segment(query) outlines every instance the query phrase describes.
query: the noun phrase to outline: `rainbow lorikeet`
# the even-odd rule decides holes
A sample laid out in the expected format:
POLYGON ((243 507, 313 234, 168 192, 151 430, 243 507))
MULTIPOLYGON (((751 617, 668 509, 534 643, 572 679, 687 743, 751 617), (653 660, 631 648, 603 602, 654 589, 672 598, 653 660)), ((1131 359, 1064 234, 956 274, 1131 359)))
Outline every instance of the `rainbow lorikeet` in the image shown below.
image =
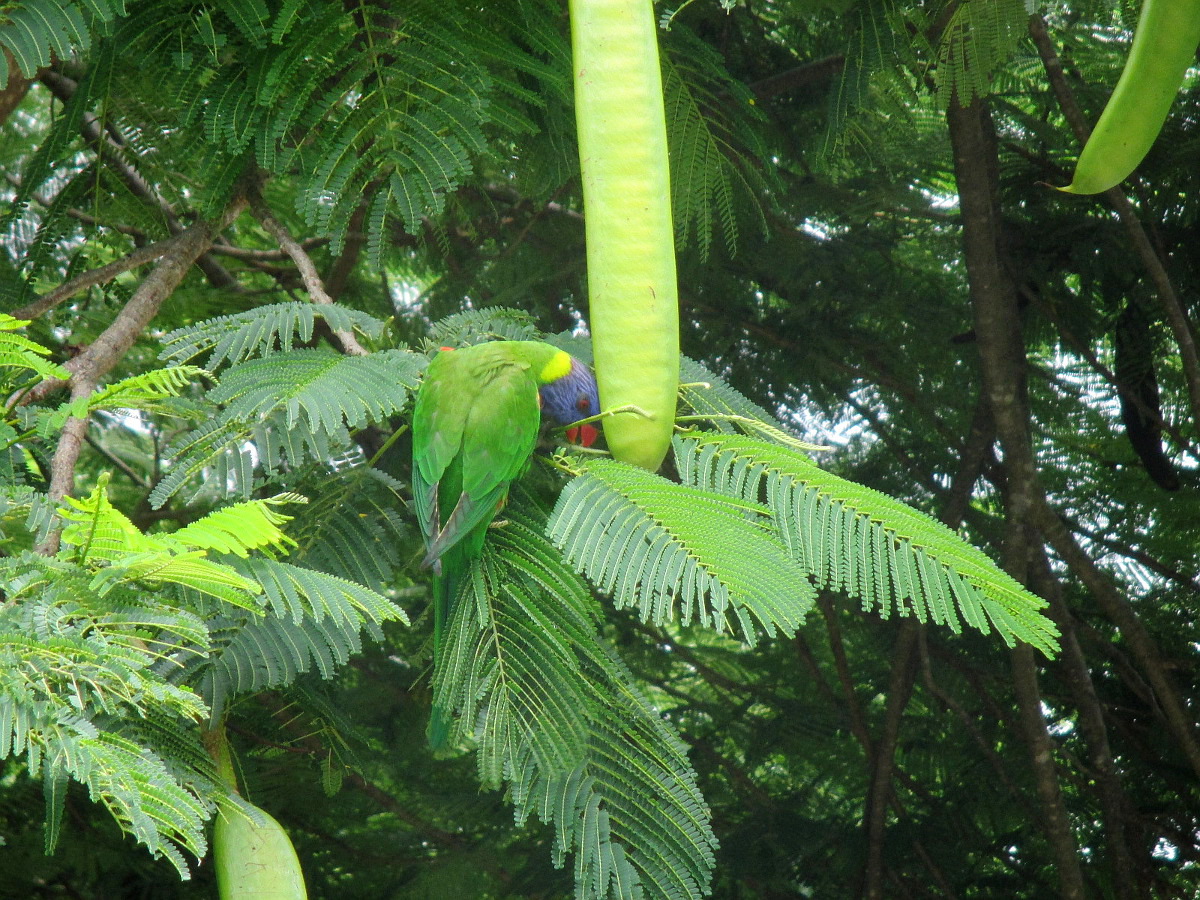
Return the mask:
MULTIPOLYGON (((562 350, 539 341, 496 341, 458 349, 443 347, 429 365, 416 400, 413 421, 413 497, 427 552, 422 565, 434 567, 434 660, 438 660, 444 631, 463 578, 482 550, 487 528, 506 500, 511 483, 525 471, 537 443, 543 413, 562 426, 599 414, 598 386, 590 369, 562 350)), ((435 707, 429 727, 430 744, 437 750, 443 746, 449 730, 449 711, 435 707)), ((590 424, 567 430, 568 439, 590 447, 598 433, 590 424)))

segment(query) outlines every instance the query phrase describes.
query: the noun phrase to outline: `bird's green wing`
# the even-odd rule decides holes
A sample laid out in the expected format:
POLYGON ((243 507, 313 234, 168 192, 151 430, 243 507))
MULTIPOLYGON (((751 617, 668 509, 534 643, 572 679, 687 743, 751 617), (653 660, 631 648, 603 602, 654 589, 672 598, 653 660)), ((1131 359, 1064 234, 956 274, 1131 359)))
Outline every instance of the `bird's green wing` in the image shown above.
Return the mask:
POLYGON ((467 368, 454 352, 440 352, 428 365, 416 401, 413 418, 413 463, 412 482, 414 503, 419 523, 427 545, 433 540, 441 529, 438 498, 438 487, 461 448, 463 432, 469 410, 470 383, 466 376, 467 368))
MULTIPOLYGON (((439 354, 430 365, 414 411, 414 498, 427 549, 425 564, 434 566, 433 595, 433 643, 435 667, 441 664, 443 635, 450 622, 455 599, 474 559, 480 555, 488 526, 505 499, 512 481, 522 473, 534 449, 540 424, 539 384, 554 370, 555 348, 533 342, 497 342, 439 354)), ((435 703, 427 733, 434 752, 444 752, 451 728, 452 710, 435 703)))
POLYGON ((503 502, 511 482, 521 474, 535 447, 539 423, 538 384, 527 360, 500 342, 441 354, 430 367, 431 380, 427 397, 424 386, 414 419, 414 494, 427 542, 427 562, 434 562, 450 547, 469 536, 481 544, 483 532, 476 530, 488 523, 503 502))

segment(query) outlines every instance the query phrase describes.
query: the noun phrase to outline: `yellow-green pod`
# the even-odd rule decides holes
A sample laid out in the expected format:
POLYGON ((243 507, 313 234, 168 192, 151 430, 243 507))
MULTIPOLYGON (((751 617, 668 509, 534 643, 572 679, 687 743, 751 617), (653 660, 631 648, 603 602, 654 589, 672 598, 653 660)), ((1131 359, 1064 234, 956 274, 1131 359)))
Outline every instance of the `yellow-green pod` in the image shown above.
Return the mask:
POLYGON ((606 443, 616 459, 657 470, 671 442, 678 385, 678 307, 665 122, 654 11, 650 0, 570 0, 577 131, 583 186, 587 250, 590 322, 601 406, 606 411, 632 405, 641 412, 619 412, 603 421, 606 443))
POLYGON ((1145 156, 1161 130, 1188 67, 1193 63, 1200 38, 1200 0, 1145 0, 1126 65, 1116 87, 1078 161, 1072 182, 1061 191, 1080 194, 1094 194, 1106 191, 1128 177, 1145 156))
MULTIPOLYGON (((292 842, 280 823, 263 810, 253 807, 261 821, 257 822, 231 805, 219 809, 215 821, 211 850, 220 900, 308 900, 302 870, 292 842)), ((230 750, 223 724, 203 733, 204 743, 215 762, 219 778, 233 793, 237 793, 237 781, 230 750)))
POLYGON ((230 809, 218 811, 214 827, 212 851, 220 900, 306 900, 307 895, 302 870, 293 845, 280 823, 264 811, 258 810, 263 823, 257 824, 239 811, 230 809))

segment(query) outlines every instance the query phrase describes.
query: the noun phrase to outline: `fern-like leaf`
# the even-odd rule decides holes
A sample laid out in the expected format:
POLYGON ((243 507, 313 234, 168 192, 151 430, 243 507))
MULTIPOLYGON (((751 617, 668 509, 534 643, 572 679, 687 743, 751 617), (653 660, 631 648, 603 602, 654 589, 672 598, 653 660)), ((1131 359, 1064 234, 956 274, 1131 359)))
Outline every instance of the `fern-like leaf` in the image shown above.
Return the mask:
POLYGON ((30 323, 0 312, 0 385, 9 391, 18 385, 23 374, 31 374, 38 379, 67 379, 71 376, 68 371, 46 359, 50 350, 16 332, 30 323))
POLYGON ((250 551, 258 549, 282 549, 295 542, 282 533, 280 527, 292 518, 277 511, 276 507, 284 504, 305 503, 307 498, 289 493, 262 500, 244 502, 217 510, 159 539, 184 547, 233 554, 246 559, 250 551))
POLYGON ((691 489, 635 467, 607 460, 588 463, 584 474, 566 485, 548 524, 548 534, 572 563, 621 607, 635 607, 643 621, 662 624, 674 618, 677 605, 684 625, 696 617, 704 625, 721 630, 730 627, 728 617, 735 616, 747 641, 754 643, 757 627, 774 637, 777 628, 791 636, 816 598, 811 585, 801 576, 770 529, 767 509, 752 501, 691 489))
POLYGON ((243 576, 225 564, 205 557, 210 550, 246 557, 254 549, 283 549, 289 541, 278 527, 289 518, 273 508, 282 503, 304 502, 301 496, 287 494, 266 500, 252 501, 221 509, 171 534, 142 534, 130 520, 107 500, 107 477, 101 477, 93 493, 84 499, 67 498, 61 513, 66 523, 60 540, 68 553, 81 564, 97 568, 90 587, 105 593, 116 585, 143 579, 152 584, 168 583, 190 588, 240 607, 251 608, 251 596, 261 591, 257 582, 243 576))
MULTIPOLYGON (((85 51, 90 45, 89 23, 80 7, 69 0, 24 0, 24 2, 6 7, 0 15, 0 46, 9 50, 25 78, 32 78, 40 67, 48 66, 55 55, 62 59, 70 59, 76 50, 85 51)), ((91 10, 101 18, 109 20, 116 11, 124 13, 124 1, 90 0, 91 10)), ((8 84, 8 66, 0 66, 0 91, 8 84)))
POLYGON ((499 338, 507 340, 532 340, 540 337, 532 316, 525 311, 500 307, 490 307, 478 310, 472 309, 451 315, 439 321, 432 330, 429 341, 431 346, 465 346, 499 338))
POLYGON ((225 361, 237 365, 253 356, 263 356, 278 351, 291 352, 298 342, 307 344, 312 338, 316 321, 323 320, 333 331, 357 331, 372 339, 382 334, 383 322, 366 314, 343 306, 293 302, 258 307, 248 311, 215 318, 170 332, 162 338, 163 348, 159 358, 178 364, 208 350, 205 367, 213 371, 225 361))
POLYGON ((976 97, 986 96, 991 93, 990 82, 993 73, 1015 49, 1026 33, 1029 13, 1024 0, 968 0, 956 7, 942 34, 937 49, 937 65, 935 72, 938 105, 944 108, 953 102, 965 105, 976 97))
POLYGON ((769 184, 763 163, 770 155, 759 141, 757 127, 747 127, 746 119, 758 117, 751 92, 726 72, 719 54, 684 27, 672 29, 663 53, 663 93, 667 116, 672 188, 672 207, 677 245, 682 248, 694 240, 702 258, 707 258, 715 231, 720 228, 731 256, 736 252, 739 235, 738 206, 749 210, 761 234, 766 233, 766 221, 760 198, 769 184))
POLYGON ((890 497, 824 471, 803 456, 777 445, 747 437, 709 433, 676 438, 675 453, 682 480, 699 488, 741 498, 764 495, 787 550, 819 587, 842 591, 861 600, 864 611, 878 606, 884 618, 895 608, 900 613, 960 630, 959 614, 970 625, 986 633, 991 626, 1010 646, 1021 639, 1051 656, 1057 652, 1057 628, 1039 612, 1047 605, 1000 569, 987 556, 934 519, 890 497))
POLYGON ((551 858, 558 867, 573 853, 577 900, 652 898, 700 898, 707 893, 716 842, 709 825, 709 814, 679 738, 648 703, 623 663, 596 634, 601 611, 587 589, 541 534, 542 526, 521 514, 493 530, 483 560, 477 563, 456 608, 450 646, 436 684, 441 702, 452 702, 461 713, 458 733, 476 740, 481 780, 491 788, 505 782, 520 825, 533 813, 556 829, 551 858))
POLYGON ((386 621, 408 622, 404 611, 383 596, 360 585, 328 574, 273 560, 252 559, 235 566, 262 588, 268 607, 265 614, 254 619, 224 614, 213 620, 214 651, 177 660, 188 672, 187 679, 195 683, 218 717, 234 694, 290 684, 297 676, 316 667, 324 678, 332 677, 337 668, 362 649, 361 634, 364 630, 375 640, 382 640, 381 624, 386 621))
POLYGON ((44 439, 60 429, 70 416, 83 417, 94 411, 108 409, 133 409, 153 411, 163 411, 163 399, 176 397, 198 377, 211 377, 206 370, 192 366, 176 366, 152 370, 118 381, 92 394, 60 405, 56 410, 42 417, 40 433, 44 439))
POLYGON ((311 430, 333 434, 344 428, 359 428, 402 410, 415 383, 417 362, 413 355, 402 351, 386 351, 368 356, 349 357, 322 350, 296 350, 246 362, 226 372, 221 384, 208 394, 208 401, 227 406, 226 417, 237 421, 253 422, 277 410, 284 411, 289 429, 302 423, 311 430))
POLYGON ((47 846, 53 847, 59 830, 64 781, 69 777, 85 785, 93 799, 108 807, 121 827, 147 846, 155 856, 166 856, 185 878, 189 870, 179 848, 200 856, 205 852, 204 825, 212 806, 203 796, 204 777, 170 764, 151 746, 121 732, 122 721, 157 719, 176 731, 185 730, 209 711, 192 690, 165 682, 153 664, 179 652, 206 653, 208 646, 207 629, 193 614, 165 610, 123 586, 106 595, 88 589, 90 572, 74 564, 28 552, 0 560, 0 572, 9 602, 0 612, 0 758, 24 755, 30 776, 44 779, 47 810, 47 846))
POLYGON ((326 461, 350 441, 347 431, 379 421, 404 409, 426 358, 401 350, 384 351, 367 356, 347 357, 325 350, 294 350, 244 362, 226 371, 222 383, 207 394, 207 401, 226 406, 213 419, 181 438, 170 450, 176 462, 149 497, 152 504, 159 507, 189 480, 211 466, 222 479, 235 474, 234 482, 248 495, 255 466, 277 471, 284 457, 295 467, 307 456, 326 461))

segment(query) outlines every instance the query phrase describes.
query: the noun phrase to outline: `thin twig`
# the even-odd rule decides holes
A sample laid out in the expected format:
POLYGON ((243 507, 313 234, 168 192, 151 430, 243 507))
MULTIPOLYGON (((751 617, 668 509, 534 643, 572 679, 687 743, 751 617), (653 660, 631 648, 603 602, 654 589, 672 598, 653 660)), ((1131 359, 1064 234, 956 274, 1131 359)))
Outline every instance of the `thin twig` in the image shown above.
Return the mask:
MULTIPOLYGON (((168 229, 174 235, 182 232, 186 229, 170 204, 165 201, 142 175, 123 158, 121 151, 124 142, 118 130, 110 123, 101 124, 101 120, 89 112, 82 117, 81 132, 103 162, 113 170, 134 195, 161 214, 168 229)), ((242 287, 225 268, 205 253, 196 262, 214 287, 236 291, 242 287)), ((78 87, 75 81, 50 68, 40 74, 39 80, 58 98, 65 103, 73 96, 78 87)))
MULTIPOLYGON (((228 226, 246 206, 246 199, 238 197, 229 205, 218 223, 199 221, 185 231, 171 253, 163 255, 155 267, 139 286, 114 320, 96 340, 77 356, 63 365, 72 374, 72 383, 80 379, 96 384, 124 355, 157 312, 162 303, 179 284, 189 269, 211 244, 213 235, 228 226)), ((67 383, 61 380, 52 379, 40 383, 22 398, 22 404, 38 401, 65 387, 67 383)))
MULTIPOLYGON (((217 242, 211 247, 209 252, 213 254, 222 255, 243 261, 276 261, 290 258, 289 254, 283 249, 250 249, 238 247, 222 242, 217 242)), ((299 243, 306 250, 319 247, 329 243, 329 238, 309 238, 299 243)))
MULTIPOLYGON (((135 227, 120 223, 113 223, 105 222, 92 215, 77 208, 72 207, 65 210, 67 215, 89 225, 106 228, 131 236, 139 247, 147 239, 144 231, 135 227)), ((52 201, 36 192, 32 192, 29 197, 40 206, 47 209, 52 205, 52 201)), ((11 185, 19 190, 22 186, 22 180, 7 172, 4 179, 11 185)))
MULTIPOLYGON (((331 306, 335 303, 326 291, 315 265, 303 247, 292 237, 283 224, 276 219, 257 190, 251 190, 249 200, 252 213, 264 228, 279 244, 281 248, 294 262, 311 299, 317 304, 331 306)), ((346 355, 366 356, 368 351, 363 348, 351 331, 331 329, 346 355)))
POLYGON ((113 453, 89 435, 85 435, 86 442, 93 450, 102 456, 110 463, 118 468, 138 486, 148 491, 152 486, 144 477, 118 456, 113 453))
POLYGON ((29 304, 11 313, 15 318, 31 320, 40 316, 78 293, 96 285, 108 282, 127 271, 152 261, 173 251, 181 242, 182 234, 137 249, 115 261, 83 273, 78 276, 41 296, 29 304))

